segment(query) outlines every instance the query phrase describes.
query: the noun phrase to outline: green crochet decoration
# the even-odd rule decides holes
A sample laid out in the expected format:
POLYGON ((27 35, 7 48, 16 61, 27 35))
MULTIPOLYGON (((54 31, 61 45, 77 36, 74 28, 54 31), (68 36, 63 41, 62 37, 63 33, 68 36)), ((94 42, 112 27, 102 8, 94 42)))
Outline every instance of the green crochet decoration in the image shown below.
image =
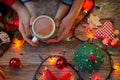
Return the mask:
POLYGON ((103 56, 101 48, 96 45, 96 44, 85 42, 84 44, 80 45, 76 51, 74 52, 74 56, 73 60, 75 63, 76 68, 81 71, 84 72, 90 72, 91 73, 95 71, 99 70, 99 69, 101 65, 102 63, 103 65, 104 58, 104 54, 103 56))

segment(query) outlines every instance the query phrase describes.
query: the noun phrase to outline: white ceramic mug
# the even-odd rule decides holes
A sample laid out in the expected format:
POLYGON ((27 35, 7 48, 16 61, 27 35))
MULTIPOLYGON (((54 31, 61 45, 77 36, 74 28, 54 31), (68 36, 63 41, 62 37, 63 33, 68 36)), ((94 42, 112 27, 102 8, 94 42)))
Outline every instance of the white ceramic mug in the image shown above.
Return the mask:
POLYGON ((32 27, 33 37, 32 42, 34 43, 38 41, 39 40, 40 41, 44 41, 48 39, 52 36, 53 36, 53 35, 55 32, 55 24, 54 20, 50 17, 45 15, 42 15, 38 17, 34 20, 32 27))

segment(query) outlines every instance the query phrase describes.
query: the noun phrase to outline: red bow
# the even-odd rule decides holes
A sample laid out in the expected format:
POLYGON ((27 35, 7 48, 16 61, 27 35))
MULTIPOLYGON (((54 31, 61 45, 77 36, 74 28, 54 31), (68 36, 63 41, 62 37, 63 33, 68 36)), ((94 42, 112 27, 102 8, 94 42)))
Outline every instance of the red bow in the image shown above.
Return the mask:
POLYGON ((41 76, 39 80, 70 80, 71 78, 71 74, 69 73, 66 74, 57 78, 49 69, 47 69, 43 71, 43 75, 41 76))

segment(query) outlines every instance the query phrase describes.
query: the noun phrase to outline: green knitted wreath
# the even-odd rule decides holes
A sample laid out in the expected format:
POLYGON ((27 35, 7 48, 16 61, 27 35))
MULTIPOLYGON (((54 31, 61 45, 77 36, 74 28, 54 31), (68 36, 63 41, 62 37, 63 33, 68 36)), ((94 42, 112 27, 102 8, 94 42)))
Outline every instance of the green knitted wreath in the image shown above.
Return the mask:
POLYGON ((74 56, 73 60, 75 63, 76 68, 79 70, 83 72, 90 72, 91 73, 97 70, 99 70, 100 67, 102 63, 103 65, 104 58, 103 60, 104 56, 102 53, 102 52, 101 48, 96 45, 97 44, 89 43, 85 42, 84 44, 80 45, 76 51, 74 52, 74 56))

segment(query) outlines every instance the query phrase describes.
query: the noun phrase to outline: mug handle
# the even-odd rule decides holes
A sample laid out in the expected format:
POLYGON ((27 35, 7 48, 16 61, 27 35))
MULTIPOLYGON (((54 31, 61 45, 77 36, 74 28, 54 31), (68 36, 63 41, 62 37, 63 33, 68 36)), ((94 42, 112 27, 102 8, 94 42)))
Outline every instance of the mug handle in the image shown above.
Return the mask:
POLYGON ((33 43, 35 43, 39 40, 34 36, 32 40, 33 43))

